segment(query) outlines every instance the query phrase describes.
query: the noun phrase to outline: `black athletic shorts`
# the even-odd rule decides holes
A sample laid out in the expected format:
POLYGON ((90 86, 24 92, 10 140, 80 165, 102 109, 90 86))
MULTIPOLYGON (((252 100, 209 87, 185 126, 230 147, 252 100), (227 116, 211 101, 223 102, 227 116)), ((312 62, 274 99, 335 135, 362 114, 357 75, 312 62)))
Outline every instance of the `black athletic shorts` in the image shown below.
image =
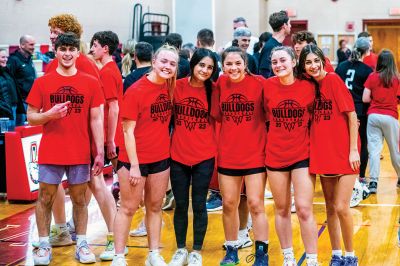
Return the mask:
POLYGON ((232 176, 244 176, 261 173, 266 172, 266 168, 265 167, 261 167, 245 169, 233 169, 227 168, 217 167, 218 173, 225 175, 232 176))
POLYGON ((273 171, 286 172, 294 170, 294 169, 305 168, 309 167, 309 158, 302 160, 286 167, 280 168, 275 168, 267 166, 266 167, 268 170, 273 171))
MULTIPOLYGON (((143 164, 139 164, 139 168, 143 177, 148 177, 149 174, 154 174, 167 170, 170 166, 170 158, 168 158, 163 160, 151 163, 143 164)), ((118 160, 117 167, 117 171, 123 167, 124 167, 129 171, 131 166, 130 163, 119 161, 118 160)))

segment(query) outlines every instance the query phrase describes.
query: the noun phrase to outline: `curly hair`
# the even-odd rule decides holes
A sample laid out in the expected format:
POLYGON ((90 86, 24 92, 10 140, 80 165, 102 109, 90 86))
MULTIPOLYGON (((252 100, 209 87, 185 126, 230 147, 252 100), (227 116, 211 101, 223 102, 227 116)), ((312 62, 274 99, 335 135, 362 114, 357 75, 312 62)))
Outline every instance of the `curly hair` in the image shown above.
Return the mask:
POLYGON ((83 32, 81 24, 78 21, 76 17, 71 14, 60 14, 50 18, 48 22, 48 26, 51 27, 55 28, 59 28, 65 32, 72 32, 74 33, 80 38, 83 32))

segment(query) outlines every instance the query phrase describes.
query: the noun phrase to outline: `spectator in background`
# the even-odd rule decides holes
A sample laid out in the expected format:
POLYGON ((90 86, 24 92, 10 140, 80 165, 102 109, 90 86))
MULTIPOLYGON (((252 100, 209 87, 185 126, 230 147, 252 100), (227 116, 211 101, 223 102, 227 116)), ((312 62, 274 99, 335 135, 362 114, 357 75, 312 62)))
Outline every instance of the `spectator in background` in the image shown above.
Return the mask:
POLYGON ((182 51, 187 51, 189 55, 187 59, 190 61, 191 58, 193 54, 196 49, 195 45, 192 43, 185 43, 187 44, 183 44, 181 52, 182 51))
POLYGON ((259 36, 259 40, 258 42, 254 44, 253 51, 254 51, 253 55, 257 61, 258 65, 260 61, 260 59, 261 51, 265 44, 272 36, 273 35, 269 32, 264 32, 259 36))
POLYGON ((25 123, 26 117, 26 113, 27 105, 25 101, 37 76, 36 70, 35 70, 32 58, 36 41, 33 36, 27 35, 23 35, 20 39, 20 48, 10 55, 7 65, 11 75, 15 80, 18 92, 21 97, 24 104, 24 108, 21 112, 17 112, 16 123, 21 125, 25 123))
MULTIPOLYGON (((179 56, 178 74, 177 79, 178 79, 189 76, 190 72, 190 70, 189 61, 180 55, 179 56)), ((166 37, 164 42, 177 48, 178 52, 181 50, 182 46, 182 37, 180 34, 176 33, 171 33, 166 36, 166 37)))
POLYGON ((267 41, 261 52, 259 64, 259 73, 266 78, 275 75, 272 71, 271 64, 271 52, 273 48, 278 46, 282 46, 282 43, 286 36, 290 35, 291 25, 286 11, 281 10, 270 15, 269 19, 269 23, 273 30, 272 38, 267 41))
MULTIPOLYGON (((234 32, 237 28, 242 27, 248 28, 247 23, 245 18, 241 17, 238 17, 233 20, 233 30, 234 32)), ((250 42, 246 52, 252 55, 254 54, 254 50, 253 49, 254 45, 258 40, 256 37, 252 36, 250 38, 250 42)), ((232 42, 228 42, 224 47, 225 49, 231 46, 232 46, 232 42)))
POLYGON ((126 77, 124 81, 123 88, 124 94, 128 88, 145 74, 149 72, 151 68, 151 62, 153 53, 153 49, 152 45, 146 42, 138 42, 135 47, 134 61, 137 68, 134 70, 127 76, 126 77))
POLYGON ((10 75, 6 65, 7 64, 8 56, 6 49, 0 49, 0 117, 9 117, 9 129, 10 131, 14 130, 16 123, 16 114, 18 103, 22 103, 19 96, 14 79, 10 75))
POLYGON ((370 43, 370 47, 369 54, 368 54, 364 57, 363 62, 374 70, 376 69, 377 62, 378 56, 374 53, 373 52, 373 37, 367 32, 365 31, 358 34, 358 38, 363 37, 365 37, 369 39, 370 43))
POLYGON ((250 44, 251 32, 248 28, 244 27, 238 27, 240 28, 236 28, 233 35, 234 41, 232 42, 232 46, 237 46, 246 54, 247 58, 247 67, 252 74, 258 74, 258 66, 256 60, 253 55, 250 54, 246 52, 250 44))
POLYGON ((347 46, 347 41, 343 39, 342 38, 339 42, 339 49, 337 51, 338 65, 342 62, 348 60, 349 57, 351 53, 351 51, 347 46))
POLYGON ((123 79, 125 79, 132 71, 136 69, 136 64, 134 58, 136 41, 129 39, 122 47, 122 52, 124 56, 118 66, 121 72, 123 79))
MULTIPOLYGON (((308 44, 313 44, 317 45, 316 41, 313 34, 311 32, 307 31, 300 31, 293 34, 292 35, 292 41, 296 55, 297 60, 299 60, 300 54, 303 48, 308 44)), ((324 70, 329 73, 330 72, 334 72, 334 70, 329 59, 327 57, 323 57, 325 58, 324 70)))
POLYGON ((214 82, 216 82, 222 69, 221 60, 219 54, 215 52, 214 47, 215 42, 214 37, 213 31, 209 29, 203 28, 205 29, 200 30, 197 35, 197 41, 196 46, 199 48, 205 48, 211 50, 218 61, 218 67, 217 71, 214 72, 211 79, 214 82))

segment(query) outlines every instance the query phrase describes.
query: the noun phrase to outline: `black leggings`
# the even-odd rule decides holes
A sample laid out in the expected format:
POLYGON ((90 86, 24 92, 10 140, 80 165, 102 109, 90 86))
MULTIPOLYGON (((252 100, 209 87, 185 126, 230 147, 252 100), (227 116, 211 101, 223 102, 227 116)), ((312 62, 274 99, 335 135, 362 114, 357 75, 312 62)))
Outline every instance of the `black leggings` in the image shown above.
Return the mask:
POLYGON ((360 120, 359 133, 361 143, 360 158, 360 171, 359 176, 361 177, 365 177, 365 174, 368 162, 368 154, 367 135, 367 125, 368 117, 366 116, 359 116, 358 119, 360 120))
POLYGON ((193 220, 193 233, 194 237, 193 246, 193 250, 201 250, 207 229, 208 221, 208 216, 206 208, 206 202, 208 189, 214 169, 215 158, 211 158, 192 166, 185 165, 171 159, 171 170, 170 177, 172 189, 176 204, 176 207, 174 211, 174 226, 177 245, 178 248, 182 248, 186 247, 186 239, 188 224, 189 192, 190 184, 192 184, 192 198, 193 220))

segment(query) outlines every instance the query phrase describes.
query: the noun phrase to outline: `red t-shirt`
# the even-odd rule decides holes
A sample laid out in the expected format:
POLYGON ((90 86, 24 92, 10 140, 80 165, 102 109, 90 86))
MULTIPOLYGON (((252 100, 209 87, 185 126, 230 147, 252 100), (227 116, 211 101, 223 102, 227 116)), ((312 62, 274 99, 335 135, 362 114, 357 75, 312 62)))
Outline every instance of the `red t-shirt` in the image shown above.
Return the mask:
POLYGON ((320 82, 321 100, 315 100, 314 105, 314 112, 313 121, 310 134, 310 172, 316 174, 356 174, 359 172, 352 170, 349 162, 350 142, 348 119, 347 112, 355 111, 354 103, 351 94, 339 76, 334 73, 330 73, 320 82))
POLYGON ((68 77, 60 75, 56 70, 42 77, 36 79, 27 99, 28 104, 40 109, 45 112, 52 108, 56 104, 70 101, 71 103, 68 108, 68 114, 63 118, 50 121, 43 125, 43 134, 39 150, 39 164, 73 165, 90 163, 90 109, 99 106, 104 103, 104 99, 99 82, 91 76, 79 71, 74 75, 68 77))
POLYGON ((364 57, 363 62, 364 63, 370 67, 375 71, 378 57, 375 53, 371 52, 370 55, 364 57))
POLYGON ((334 72, 334 69, 328 57, 325 57, 325 65, 324 70, 329 73, 330 72, 334 72))
POLYGON ((174 91, 174 119, 175 127, 172 135, 171 150, 171 158, 174 160, 186 165, 194 165, 211 158, 216 155, 216 143, 213 123, 211 123, 208 111, 208 105, 205 87, 194 87, 190 85, 189 78, 184 78, 177 81, 174 91))
MULTIPOLYGON (((108 101, 117 100, 120 108, 122 103, 123 93, 123 88, 122 77, 117 65, 114 61, 106 63, 100 71, 100 79, 102 83, 103 87, 104 95, 106 102, 108 101)), ((105 103, 104 110, 104 141, 107 142, 108 122, 109 106, 105 103)), ((116 133, 122 131, 121 124, 120 114, 119 112, 116 132, 114 140, 115 140, 118 146, 120 135, 116 133)))
MULTIPOLYGON (((172 110, 172 104, 169 98, 167 84, 158 85, 148 81, 147 74, 131 86, 126 92, 123 98, 121 112, 121 118, 124 119, 136 121, 136 126, 134 130, 134 134, 136 142, 136 146, 137 156, 140 164, 145 164, 155 162, 169 158, 170 154, 170 147, 169 126, 172 110)), ((119 160, 125 162, 130 162, 126 151, 125 144, 121 144, 120 149, 119 160)))
POLYGON ((264 149, 265 141, 265 118, 263 112, 262 100, 263 82, 264 78, 260 76, 246 75, 242 81, 236 83, 231 81, 227 75, 221 75, 218 80, 216 87, 218 100, 212 107, 212 115, 216 118, 221 117, 221 128, 218 145, 218 166, 231 169, 246 169, 264 167, 265 153, 264 149))
POLYGON ((294 83, 290 85, 282 85, 277 77, 272 77, 265 81, 264 92, 264 103, 267 119, 270 123, 267 136, 265 164, 269 167, 274 168, 281 168, 289 166, 295 163, 309 158, 309 134, 308 125, 311 118, 310 114, 315 94, 315 89, 311 82, 296 79, 294 83))
MULTIPOLYGON (((89 59, 85 55, 81 53, 77 59, 75 65, 75 66, 78 70, 95 77, 98 79, 100 78, 99 71, 97 67, 94 62, 93 62, 89 59)), ((56 58, 49 63, 46 68, 45 74, 47 74, 51 72, 56 70, 58 66, 58 62, 57 58, 56 58)))
POLYGON ((369 76, 365 83, 364 82, 364 87, 371 90, 371 102, 367 114, 371 114, 373 113, 378 114, 389 115, 398 120, 397 97, 400 90, 400 84, 399 79, 395 78, 393 80, 391 88, 385 88, 381 82, 379 77, 379 73, 373 71, 369 76))

